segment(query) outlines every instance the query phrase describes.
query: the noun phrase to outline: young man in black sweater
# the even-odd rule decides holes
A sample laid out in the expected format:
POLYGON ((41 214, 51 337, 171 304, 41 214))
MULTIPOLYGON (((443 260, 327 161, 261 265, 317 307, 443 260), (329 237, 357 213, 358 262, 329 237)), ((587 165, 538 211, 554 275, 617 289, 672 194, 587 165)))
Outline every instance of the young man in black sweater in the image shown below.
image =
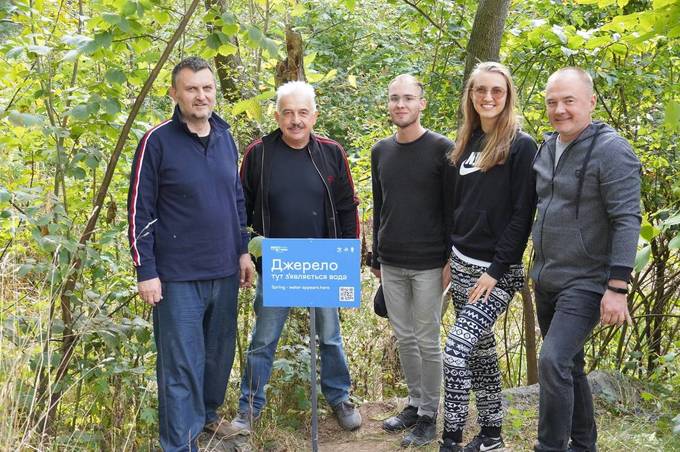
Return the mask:
POLYGON ((408 388, 407 405, 402 412, 384 422, 383 427, 386 431, 397 432, 416 426, 402 441, 403 447, 424 445, 434 440, 442 374, 442 364, 440 340, 441 293, 449 278, 444 221, 443 178, 447 153, 454 144, 446 137, 425 129, 420 122, 420 115, 426 105, 423 86, 415 77, 405 74, 394 78, 388 87, 390 119, 397 128, 396 134, 377 143, 372 150, 371 160, 374 210, 373 223, 373 253, 372 272, 381 279, 390 322, 398 341, 400 360, 408 388))

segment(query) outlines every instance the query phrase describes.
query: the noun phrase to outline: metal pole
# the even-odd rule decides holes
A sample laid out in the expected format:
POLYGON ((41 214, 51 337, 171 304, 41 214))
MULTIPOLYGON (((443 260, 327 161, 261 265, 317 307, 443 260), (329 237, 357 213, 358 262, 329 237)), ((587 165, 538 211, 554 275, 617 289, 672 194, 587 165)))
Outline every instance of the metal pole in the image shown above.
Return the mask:
POLYGON ((311 362, 310 371, 311 393, 311 401, 312 417, 311 421, 312 447, 312 452, 318 452, 318 424, 317 401, 316 368, 316 336, 315 313, 315 308, 311 307, 309 311, 310 325, 310 356, 311 362))

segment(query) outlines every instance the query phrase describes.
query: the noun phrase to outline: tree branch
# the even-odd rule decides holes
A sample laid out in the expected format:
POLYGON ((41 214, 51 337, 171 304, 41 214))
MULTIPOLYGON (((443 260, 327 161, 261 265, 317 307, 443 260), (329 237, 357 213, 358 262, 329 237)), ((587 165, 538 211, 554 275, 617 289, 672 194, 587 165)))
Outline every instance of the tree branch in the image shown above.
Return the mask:
MULTIPOLYGON (((104 176, 95 200, 95 205, 79 241, 80 246, 84 248, 93 233, 115 171, 116 166, 135 119, 141 108, 144 100, 151 89, 154 82, 171 53, 175 45, 182 35, 200 0, 193 0, 183 18, 176 28, 174 33, 134 102, 130 112, 118 138, 116 145, 108 162, 104 176)), ((71 270, 60 294, 65 326, 63 336, 61 359, 52 385, 55 389, 50 398, 50 405, 44 418, 46 430, 49 430, 57 410, 63 391, 59 384, 66 374, 79 336, 72 335, 71 300, 72 293, 75 288, 83 260, 77 256, 71 266, 71 270)))
POLYGON ((438 24, 424 11, 414 2, 407 0, 401 0, 405 3, 414 9, 420 14, 429 22, 440 31, 444 34, 448 36, 448 32, 442 26, 438 24))

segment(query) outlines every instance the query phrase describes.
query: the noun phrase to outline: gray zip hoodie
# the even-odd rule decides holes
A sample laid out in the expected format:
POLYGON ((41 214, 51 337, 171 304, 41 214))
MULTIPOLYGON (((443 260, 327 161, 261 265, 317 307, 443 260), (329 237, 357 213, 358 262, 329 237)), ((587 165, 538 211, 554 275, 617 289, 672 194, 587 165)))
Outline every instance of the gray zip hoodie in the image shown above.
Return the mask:
POLYGON ((535 256, 531 277, 543 290, 558 291, 572 287, 603 293, 608 279, 628 280, 634 264, 641 220, 640 207, 640 163, 628 142, 607 124, 593 121, 566 149, 555 167, 555 147, 558 133, 548 134, 536 157, 533 167, 536 176, 537 214, 532 230, 535 256))

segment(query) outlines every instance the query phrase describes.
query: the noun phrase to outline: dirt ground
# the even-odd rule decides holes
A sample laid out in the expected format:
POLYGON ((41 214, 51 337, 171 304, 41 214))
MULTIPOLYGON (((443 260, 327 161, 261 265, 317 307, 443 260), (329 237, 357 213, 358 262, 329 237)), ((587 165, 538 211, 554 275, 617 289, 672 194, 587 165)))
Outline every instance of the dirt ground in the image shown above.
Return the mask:
POLYGON ((359 409, 363 420, 362 427, 355 432, 346 432, 341 429, 333 417, 327 417, 320 422, 319 429, 319 452, 349 451, 354 452, 376 452, 402 450, 399 445, 403 434, 390 434, 381 429, 382 421, 396 412, 395 403, 383 402, 364 403, 359 409))
MULTIPOLYGON (((628 407, 640 407, 639 388, 615 375, 601 372, 594 372, 588 376, 596 402, 599 434, 598 447, 602 452, 680 450, 680 441, 671 437, 656 437, 656 417, 640 414, 624 415, 628 407)), ((400 443, 404 433, 391 434, 382 430, 382 422, 402 409, 405 399, 391 399, 386 401, 364 402, 359 408, 363 421, 361 428, 354 432, 346 432, 340 428, 332 414, 325 414, 319 421, 318 445, 321 452, 377 452, 417 450, 400 448, 400 443)), ((297 430, 279 429, 275 425, 261 425, 252 436, 239 436, 226 440, 217 441, 209 438, 201 444, 201 451, 206 452, 311 452, 311 435, 309 427, 297 430)), ((538 385, 507 389, 504 393, 504 408, 506 412, 503 434, 506 445, 505 452, 521 452, 533 450, 537 425, 538 385)), ((478 431, 475 406, 471 403, 463 442, 469 441, 478 431)), ((437 441, 427 446, 416 449, 420 452, 435 452, 440 449, 437 441)), ((442 416, 440 412, 437 429, 438 435, 442 432, 442 416)))
MULTIPOLYGON (((438 434, 436 441, 426 447, 401 449, 400 444, 405 433, 387 433, 382 428, 382 422, 389 417, 403 409, 404 399, 379 402, 371 402, 365 403, 359 408, 363 419, 362 427, 355 432, 346 432, 341 429, 333 417, 329 416, 320 421, 319 432, 319 452, 328 452, 348 451, 353 452, 380 452, 417 450, 421 452, 430 452, 439 450, 438 440, 442 430, 441 412, 439 417, 437 430, 438 434)), ((470 407, 470 419, 474 419, 476 415, 475 407, 470 407)), ((506 452, 511 452, 513 448, 505 448, 506 452)), ((465 436, 473 436, 472 432, 465 436)))

